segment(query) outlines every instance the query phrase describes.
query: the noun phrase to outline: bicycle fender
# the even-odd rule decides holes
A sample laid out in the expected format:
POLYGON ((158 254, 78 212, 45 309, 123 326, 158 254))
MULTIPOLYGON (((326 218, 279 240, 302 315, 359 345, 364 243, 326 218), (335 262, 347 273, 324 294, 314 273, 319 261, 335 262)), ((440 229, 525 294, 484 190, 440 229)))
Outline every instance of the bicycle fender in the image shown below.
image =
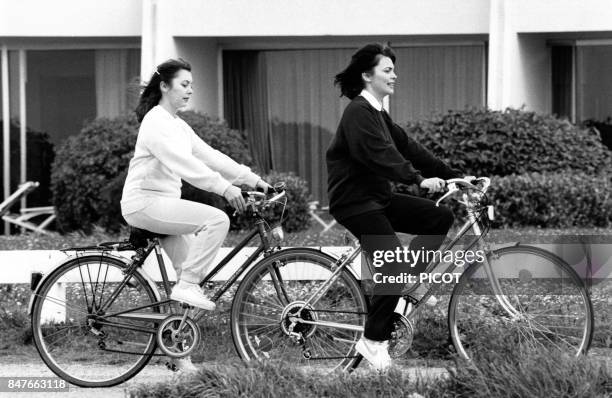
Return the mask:
MULTIPOLYGON (((77 260, 81 261, 93 257, 99 257, 101 256, 111 258, 124 264, 127 266, 127 258, 107 253, 102 254, 99 252, 89 252, 86 254, 72 255, 60 260, 41 278, 31 296, 28 305, 28 315, 31 315, 35 301, 41 288, 49 276, 53 274, 55 270, 64 265, 73 261, 77 260)), ((136 270, 151 287, 158 301, 160 301, 160 297, 158 289, 150 276, 142 269, 138 269, 136 270)))

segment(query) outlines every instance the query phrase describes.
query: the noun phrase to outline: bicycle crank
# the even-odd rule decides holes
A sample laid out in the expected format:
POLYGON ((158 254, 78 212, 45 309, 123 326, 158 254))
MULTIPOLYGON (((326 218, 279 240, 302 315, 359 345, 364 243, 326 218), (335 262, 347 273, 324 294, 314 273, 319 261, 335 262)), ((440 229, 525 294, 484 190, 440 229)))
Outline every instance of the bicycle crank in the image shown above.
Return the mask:
POLYGON ((191 318, 178 315, 171 315, 164 320, 160 325, 157 331, 157 341, 160 348, 165 354, 171 357, 178 358, 189 355, 199 344, 201 337, 201 333, 198 326, 191 318))

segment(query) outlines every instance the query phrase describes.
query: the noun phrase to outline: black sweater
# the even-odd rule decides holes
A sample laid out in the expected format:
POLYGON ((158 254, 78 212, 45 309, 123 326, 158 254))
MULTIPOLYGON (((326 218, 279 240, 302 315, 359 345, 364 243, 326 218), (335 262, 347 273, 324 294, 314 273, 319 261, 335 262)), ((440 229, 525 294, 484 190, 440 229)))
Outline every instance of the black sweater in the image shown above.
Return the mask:
POLYGON ((327 151, 326 157, 328 172, 328 191, 330 203, 330 212, 338 221, 351 216, 386 207, 392 195, 390 181, 419 185, 424 178, 438 177, 445 179, 460 177, 459 172, 450 168, 421 145, 407 135, 403 129, 393 122, 387 113, 378 111, 362 96, 356 96, 345 109, 336 133, 327 151))

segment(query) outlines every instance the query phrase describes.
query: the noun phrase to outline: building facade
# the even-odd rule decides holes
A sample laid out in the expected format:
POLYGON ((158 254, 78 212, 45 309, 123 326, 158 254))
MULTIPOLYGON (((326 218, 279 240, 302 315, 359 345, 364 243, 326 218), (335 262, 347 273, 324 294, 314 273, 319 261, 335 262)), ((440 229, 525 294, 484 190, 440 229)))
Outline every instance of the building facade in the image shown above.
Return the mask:
MULTIPOLYGON (((195 89, 191 108, 227 120, 231 127, 246 131, 256 162, 261 168, 296 172, 309 181, 314 197, 325 200, 325 180, 324 153, 346 104, 333 84, 333 77, 346 65, 353 51, 369 41, 390 42, 397 54, 397 92, 386 105, 395 121, 404 122, 447 110, 486 106, 493 109, 516 107, 568 117, 571 121, 604 120, 612 115, 612 7, 610 0, 391 0, 380 5, 366 0, 109 0, 102 2, 75 0, 25 0, 19 2, 0 0, 0 30, 3 139, 6 144, 10 134, 9 119, 18 120, 20 126, 48 132, 54 144, 78 132, 84 121, 103 116, 113 117, 130 111, 138 97, 138 83, 149 78, 157 64, 171 57, 181 57, 192 63, 195 89)), ((24 158, 20 170, 10 170, 8 161, 3 162, 4 196, 11 191, 6 178, 17 172, 24 181, 27 174, 24 158)))

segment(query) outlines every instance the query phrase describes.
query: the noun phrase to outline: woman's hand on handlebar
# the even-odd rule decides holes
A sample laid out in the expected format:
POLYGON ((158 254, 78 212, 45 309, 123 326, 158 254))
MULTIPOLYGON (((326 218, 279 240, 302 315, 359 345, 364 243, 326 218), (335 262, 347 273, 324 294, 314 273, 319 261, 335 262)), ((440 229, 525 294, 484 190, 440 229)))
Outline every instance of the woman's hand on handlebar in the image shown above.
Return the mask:
POLYGON ((420 186, 422 188, 428 189, 429 194, 430 193, 434 193, 441 192, 445 189, 446 184, 445 180, 435 177, 431 178, 428 178, 421 181, 420 186))
POLYGON ((231 206, 239 212, 243 212, 246 208, 246 203, 242 193, 241 189, 235 186, 231 185, 226 190, 223 194, 224 198, 229 202, 231 206))
POLYGON ((256 184, 255 188, 258 189, 267 194, 273 192, 274 190, 272 186, 262 179, 259 179, 257 183, 256 184))

